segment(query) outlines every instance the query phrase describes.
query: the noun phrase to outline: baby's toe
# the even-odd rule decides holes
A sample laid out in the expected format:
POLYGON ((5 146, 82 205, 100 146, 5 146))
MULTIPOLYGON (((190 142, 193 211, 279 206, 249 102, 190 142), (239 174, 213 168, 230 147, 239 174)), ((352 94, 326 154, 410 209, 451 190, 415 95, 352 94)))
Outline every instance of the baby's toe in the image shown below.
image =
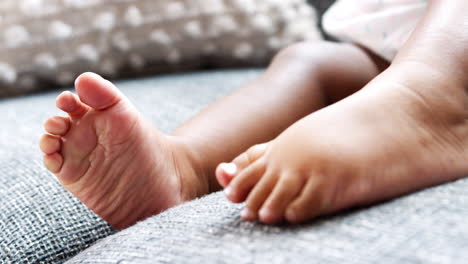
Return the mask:
POLYGON ((217 166, 217 167, 215 172, 216 178, 219 184, 224 188, 226 188, 229 184, 238 170, 238 167, 233 163, 222 163, 217 166))
POLYGON ((47 134, 44 134, 41 138, 39 144, 40 148, 44 154, 52 154, 60 151, 61 145, 61 141, 60 137, 55 136, 47 134))
POLYGON ((298 196, 304 185, 304 179, 295 175, 281 175, 273 191, 263 205, 259 212, 259 217, 262 222, 269 224, 273 224, 277 223, 281 221, 285 218, 285 213, 286 209, 294 199, 298 196))
POLYGON ((241 154, 232 161, 232 163, 236 164, 236 166, 240 169, 246 168, 248 166, 263 156, 267 148, 268 144, 269 143, 265 143, 261 144, 258 144, 251 147, 248 150, 241 154))
POLYGON ((238 203, 245 201, 246 198, 254 186, 256 185, 263 175, 265 171, 265 164, 264 160, 259 160, 238 173, 236 177, 232 180, 225 190, 225 193, 228 199, 229 199, 233 202, 238 203))
POLYGON ((241 216, 248 221, 253 221, 258 219, 258 212, 274 188, 277 182, 277 178, 275 174, 265 174, 258 183, 253 189, 248 196, 244 210, 241 212, 241 216))
POLYGON ((44 127, 46 132, 55 135, 63 136, 67 133, 70 127, 70 119, 66 117, 55 116, 50 118, 45 122, 44 127))
POLYGON ((219 165, 216 171, 216 176, 219 183, 222 187, 226 187, 237 174, 248 166, 253 163, 261 157, 262 157, 266 150, 269 143, 265 143, 261 144, 254 145, 245 152, 236 157, 231 163, 223 163, 219 165))
POLYGON ((286 219, 291 223, 299 223, 304 222, 310 220, 319 215, 323 213, 324 207, 324 198, 323 191, 327 189, 320 184, 313 178, 308 180, 301 192, 301 194, 287 207, 286 212, 286 219))
POLYGON ((56 100, 56 106, 63 111, 69 114, 71 118, 76 119, 78 119, 82 117, 89 109, 89 107, 82 103, 78 97, 78 96, 68 91, 65 91, 58 96, 56 100))
POLYGON ((58 153, 55 153, 51 154, 46 154, 44 157, 44 164, 47 169, 53 173, 59 173, 63 164, 63 157, 58 153))
POLYGON ((75 83, 75 87, 79 97, 81 101, 88 106, 98 110, 104 110, 109 108, 121 101, 124 97, 116 87, 112 83, 98 75, 90 72, 87 72, 82 74, 76 79, 75 83))

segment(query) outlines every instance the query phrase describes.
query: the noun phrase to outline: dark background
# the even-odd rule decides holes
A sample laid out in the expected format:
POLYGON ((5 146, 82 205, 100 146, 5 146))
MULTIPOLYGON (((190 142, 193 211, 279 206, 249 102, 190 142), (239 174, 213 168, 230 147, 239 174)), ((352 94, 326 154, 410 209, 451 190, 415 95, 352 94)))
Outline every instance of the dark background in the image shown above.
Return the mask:
MULTIPOLYGON (((321 17, 326 10, 336 1, 334 0, 308 0, 308 2, 314 6, 318 12, 319 16, 321 17)), ((326 40, 333 40, 333 38, 329 36, 323 31, 322 26, 321 19, 319 19, 319 26, 326 40)))
POLYGON ((336 0, 308 0, 308 2, 314 6, 318 11, 321 16, 331 5, 336 0))

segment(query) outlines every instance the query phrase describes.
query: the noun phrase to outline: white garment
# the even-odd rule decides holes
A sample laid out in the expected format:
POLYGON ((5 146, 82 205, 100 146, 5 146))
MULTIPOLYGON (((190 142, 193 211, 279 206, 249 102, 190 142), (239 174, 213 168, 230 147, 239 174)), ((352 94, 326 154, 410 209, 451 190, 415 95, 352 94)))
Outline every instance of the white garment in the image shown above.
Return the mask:
POLYGON ((407 40, 423 15, 427 5, 427 0, 337 0, 335 4, 326 12, 323 18, 323 23, 324 29, 327 33, 341 41, 357 43, 365 47, 391 62, 398 51, 404 44, 407 40))

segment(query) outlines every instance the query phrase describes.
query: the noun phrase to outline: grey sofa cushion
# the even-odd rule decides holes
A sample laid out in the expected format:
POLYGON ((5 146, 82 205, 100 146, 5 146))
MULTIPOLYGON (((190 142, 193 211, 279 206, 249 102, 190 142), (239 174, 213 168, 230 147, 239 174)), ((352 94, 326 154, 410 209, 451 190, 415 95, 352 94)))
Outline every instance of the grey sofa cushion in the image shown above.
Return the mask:
MULTIPOLYGON (((47 117, 60 113, 55 108, 54 100, 59 91, 35 96, 5 100, 0 100, 0 250, 0 263, 59 263, 78 253, 99 239, 111 234, 115 231, 61 187, 54 177, 43 168, 40 151, 37 146, 37 142, 43 130, 42 123, 47 117)), ((118 84, 149 120, 153 121, 163 131, 169 132, 205 105, 256 76, 259 71, 251 70, 221 72, 208 72, 196 74, 174 75, 124 82, 118 84)))
POLYGON ((239 213, 242 205, 235 205, 227 201, 220 192, 172 209, 123 231, 104 239, 66 263, 258 263, 450 263, 465 263, 468 258, 467 244, 468 232, 466 221, 468 214, 468 180, 463 180, 454 183, 430 189, 364 210, 347 212, 333 217, 328 217, 300 226, 269 226, 240 221, 239 213))

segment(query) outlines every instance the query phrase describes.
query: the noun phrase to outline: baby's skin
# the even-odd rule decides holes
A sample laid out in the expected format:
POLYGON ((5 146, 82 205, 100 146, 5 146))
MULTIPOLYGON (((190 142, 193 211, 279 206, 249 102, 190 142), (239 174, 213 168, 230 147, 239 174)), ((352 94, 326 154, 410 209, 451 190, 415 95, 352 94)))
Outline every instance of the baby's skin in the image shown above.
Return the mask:
POLYGON ((350 45, 320 43, 300 45, 280 53, 266 72, 259 79, 217 102, 169 135, 162 134, 141 116, 134 105, 110 82, 95 74, 85 73, 75 81, 76 94, 64 91, 56 100, 57 107, 67 113, 67 117, 52 117, 45 122, 46 134, 39 140, 45 165, 69 191, 115 228, 122 229, 179 204, 224 188, 227 198, 233 202, 247 202, 241 213, 242 219, 272 224, 284 221, 300 223, 347 208, 371 204, 431 186, 468 176, 468 80, 464 69, 468 68, 468 59, 465 52, 468 41, 464 12, 458 8, 464 0, 456 0, 446 3, 432 2, 425 20, 391 66, 383 71, 367 53, 350 45), (455 25, 450 35, 439 35, 440 29, 455 25), (460 43, 452 42, 450 51, 444 45, 453 39, 459 39, 460 43), (426 54, 442 54, 438 56, 426 56, 426 54))

